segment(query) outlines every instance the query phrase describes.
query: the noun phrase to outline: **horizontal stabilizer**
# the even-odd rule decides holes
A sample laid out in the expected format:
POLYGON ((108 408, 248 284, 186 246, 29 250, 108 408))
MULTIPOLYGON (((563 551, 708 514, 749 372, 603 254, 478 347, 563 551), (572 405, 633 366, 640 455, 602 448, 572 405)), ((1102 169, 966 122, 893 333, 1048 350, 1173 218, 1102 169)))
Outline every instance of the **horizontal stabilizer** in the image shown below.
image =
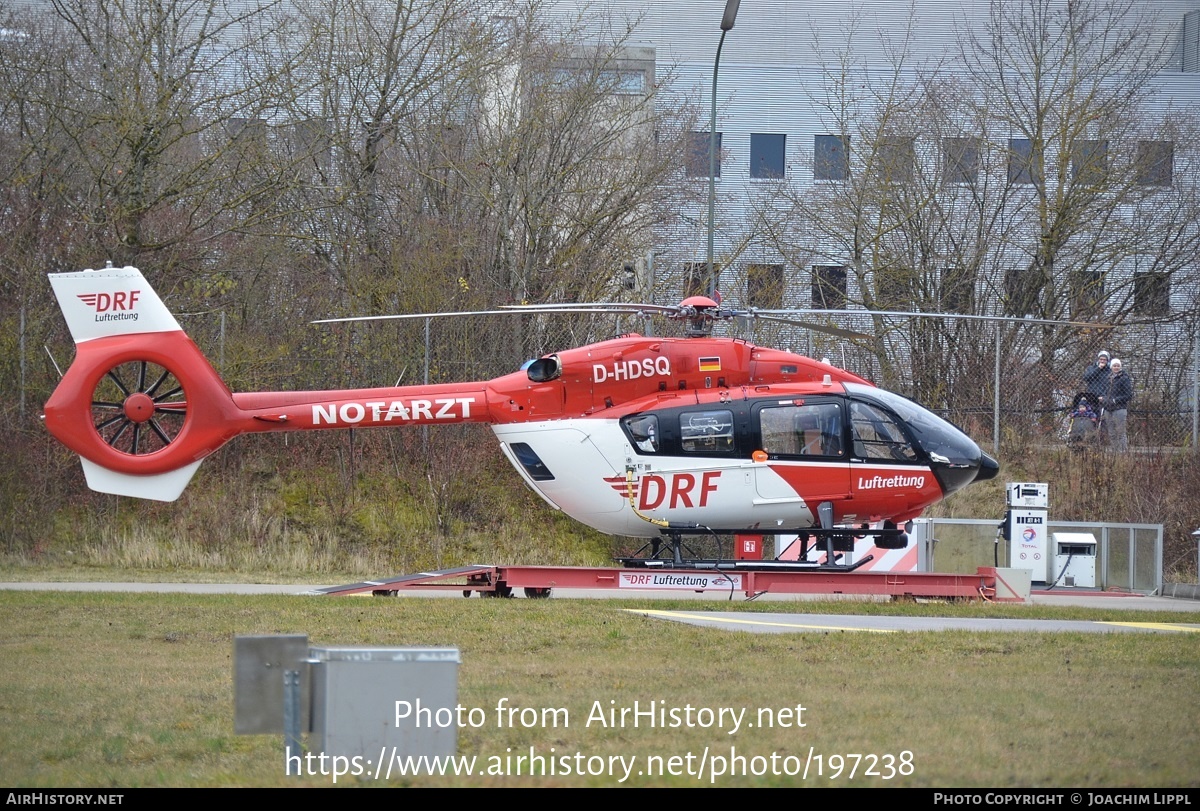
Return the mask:
POLYGON ((197 461, 167 473, 147 475, 133 475, 120 473, 103 467, 81 457, 81 461, 87 483, 90 489, 104 493, 167 502, 178 499, 203 460, 197 461))

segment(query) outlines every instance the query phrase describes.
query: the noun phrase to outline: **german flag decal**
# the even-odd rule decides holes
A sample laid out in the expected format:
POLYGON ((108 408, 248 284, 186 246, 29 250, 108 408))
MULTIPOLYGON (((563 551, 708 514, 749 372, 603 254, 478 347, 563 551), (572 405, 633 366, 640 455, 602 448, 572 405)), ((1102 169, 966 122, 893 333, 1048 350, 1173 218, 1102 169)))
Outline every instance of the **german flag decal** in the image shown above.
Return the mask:
POLYGON ((704 372, 715 372, 721 370, 721 359, 718 357, 701 357, 699 360, 699 371, 704 372))

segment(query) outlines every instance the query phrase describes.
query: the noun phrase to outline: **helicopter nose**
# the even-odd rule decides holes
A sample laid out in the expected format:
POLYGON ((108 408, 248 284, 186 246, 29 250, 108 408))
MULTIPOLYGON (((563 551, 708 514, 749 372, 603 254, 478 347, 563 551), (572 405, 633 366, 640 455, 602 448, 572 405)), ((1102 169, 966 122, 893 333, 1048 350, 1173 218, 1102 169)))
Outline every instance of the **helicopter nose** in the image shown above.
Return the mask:
POLYGON ((981 459, 978 471, 975 477, 975 481, 982 481, 991 479, 998 475, 1000 468, 998 461, 986 453, 981 452, 981 459))
POLYGON ((994 478, 999 472, 1000 467, 998 462, 963 435, 964 442, 959 455, 952 458, 937 452, 930 452, 931 467, 943 490, 944 495, 949 495, 965 487, 972 482, 994 478), (964 452, 969 442, 970 453, 964 452))

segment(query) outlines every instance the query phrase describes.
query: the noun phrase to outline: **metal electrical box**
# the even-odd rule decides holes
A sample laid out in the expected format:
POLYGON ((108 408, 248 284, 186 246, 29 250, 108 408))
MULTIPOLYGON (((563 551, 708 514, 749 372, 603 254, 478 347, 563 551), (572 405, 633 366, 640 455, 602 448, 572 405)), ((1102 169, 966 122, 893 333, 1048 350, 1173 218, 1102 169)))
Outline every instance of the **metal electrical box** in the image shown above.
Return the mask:
POLYGON ((456 648, 393 648, 313 647, 309 650, 312 673, 312 751, 332 756, 371 758, 403 756, 443 756, 457 754, 457 671, 461 656, 456 648))
POLYGON ((285 674, 289 671, 296 673, 299 690, 296 702, 299 715, 297 722, 299 730, 307 730, 309 726, 309 670, 306 661, 308 654, 308 637, 302 634, 295 635, 239 636, 234 639, 234 683, 235 705, 234 728, 235 734, 260 734, 285 732, 285 674))
POLYGON ((1097 542, 1093 534, 1087 533, 1052 533, 1052 543, 1054 551, 1052 581, 1056 586, 1094 588, 1096 584, 1097 554, 1097 542))

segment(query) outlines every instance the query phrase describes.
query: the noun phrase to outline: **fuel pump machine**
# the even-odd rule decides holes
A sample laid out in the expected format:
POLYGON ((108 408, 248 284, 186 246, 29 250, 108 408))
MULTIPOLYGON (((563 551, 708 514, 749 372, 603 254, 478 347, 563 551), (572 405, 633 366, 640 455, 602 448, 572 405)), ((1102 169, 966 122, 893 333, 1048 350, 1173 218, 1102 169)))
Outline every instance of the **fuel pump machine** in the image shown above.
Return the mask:
POLYGON ((1047 533, 1048 487, 1047 483, 1008 483, 1007 488, 1007 499, 1008 509, 1002 529, 1004 538, 1009 542, 1009 567, 1030 569, 1031 573, 1031 583, 1044 585, 1047 581, 1049 550, 1047 533))

